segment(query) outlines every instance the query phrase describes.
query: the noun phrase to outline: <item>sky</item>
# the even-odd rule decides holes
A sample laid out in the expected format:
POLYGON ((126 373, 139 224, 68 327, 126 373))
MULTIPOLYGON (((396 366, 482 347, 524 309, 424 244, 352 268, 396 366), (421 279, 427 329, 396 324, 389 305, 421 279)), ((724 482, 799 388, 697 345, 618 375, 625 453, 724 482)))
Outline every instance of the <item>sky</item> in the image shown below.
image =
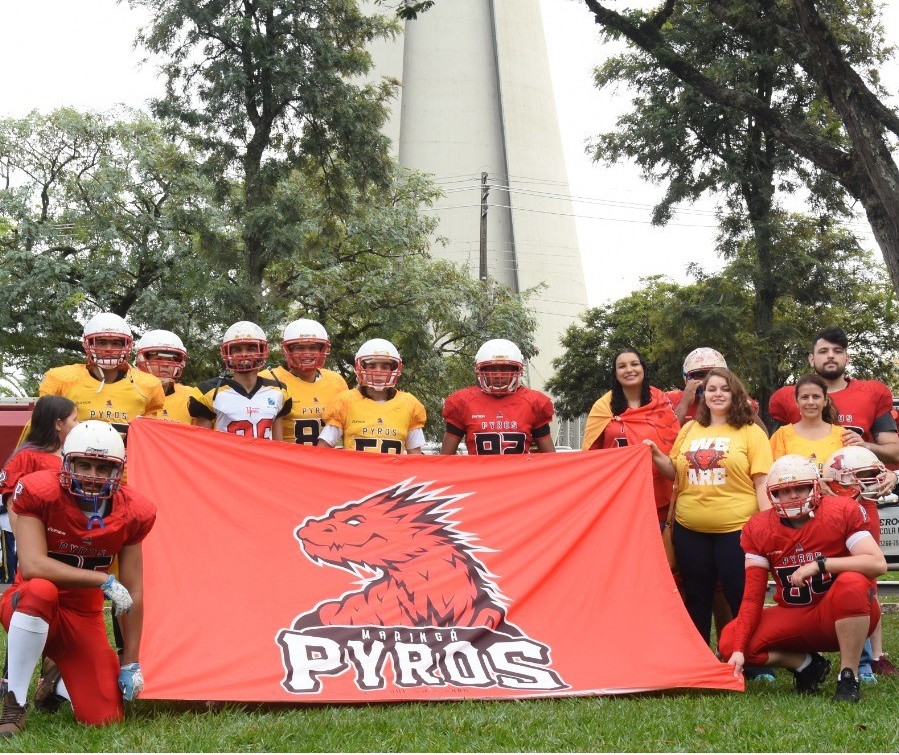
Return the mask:
MULTIPOLYGON (((714 251, 716 228, 712 198, 681 210, 667 227, 657 229, 648 223, 652 205, 661 195, 661 189, 642 181, 634 165, 602 166, 593 163, 583 150, 589 136, 613 128, 616 117, 628 107, 627 93, 599 92, 592 85, 592 71, 611 51, 601 42, 592 17, 581 0, 540 0, 555 96, 580 245, 589 306, 620 297, 637 287, 641 276, 660 273, 685 283, 690 262, 712 271, 721 265, 714 251), (628 259, 628 265, 608 263, 628 259)), ((61 106, 106 111, 118 103, 142 108, 147 99, 162 94, 162 83, 152 65, 141 65, 141 53, 133 48, 134 34, 146 16, 112 0, 1 0, 0 17, 0 117, 18 117, 34 109, 46 112, 61 106)), ((899 2, 888 3, 886 29, 899 29, 899 2)), ((899 65, 894 63, 883 75, 899 91, 899 65)), ((868 227, 862 222, 854 228, 875 249, 868 227)))

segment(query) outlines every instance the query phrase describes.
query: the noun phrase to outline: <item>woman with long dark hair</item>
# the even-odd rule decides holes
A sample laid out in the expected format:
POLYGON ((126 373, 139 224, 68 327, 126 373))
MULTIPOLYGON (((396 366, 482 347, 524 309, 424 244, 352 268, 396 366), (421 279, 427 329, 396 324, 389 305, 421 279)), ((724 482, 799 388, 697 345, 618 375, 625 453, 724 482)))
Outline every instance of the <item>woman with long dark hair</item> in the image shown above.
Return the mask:
POLYGON ((22 444, 16 449, 7 461, 0 475, 0 527, 2 531, 2 565, 0 569, 0 581, 8 583, 13 581, 17 565, 15 543, 6 508, 6 504, 21 477, 29 473, 46 469, 59 470, 62 462, 61 451, 62 445, 69 432, 77 423, 77 406, 70 400, 60 396, 42 396, 36 403, 30 421, 30 429, 22 444))
POLYGON ((706 642, 710 642, 713 595, 717 580, 721 582, 725 597, 734 616, 739 609, 744 589, 744 555, 740 543, 741 528, 753 513, 770 507, 766 489, 767 472, 772 462, 771 447, 766 434, 754 422, 754 411, 742 382, 729 370, 713 367, 704 379, 702 400, 694 421, 684 425, 669 455, 652 442, 653 461, 660 473, 672 480, 676 478, 679 491, 673 533, 673 544, 683 585, 685 604, 693 622, 706 642))
MULTIPOLYGON (((647 438, 667 453, 678 433, 679 424, 669 401, 663 392, 650 384, 650 371, 647 362, 635 348, 627 347, 618 351, 611 362, 609 381, 611 390, 594 403, 588 418, 582 450, 590 450, 621 447, 638 444, 647 438)), ((653 468, 655 510, 660 523, 665 522, 673 483, 653 468)))

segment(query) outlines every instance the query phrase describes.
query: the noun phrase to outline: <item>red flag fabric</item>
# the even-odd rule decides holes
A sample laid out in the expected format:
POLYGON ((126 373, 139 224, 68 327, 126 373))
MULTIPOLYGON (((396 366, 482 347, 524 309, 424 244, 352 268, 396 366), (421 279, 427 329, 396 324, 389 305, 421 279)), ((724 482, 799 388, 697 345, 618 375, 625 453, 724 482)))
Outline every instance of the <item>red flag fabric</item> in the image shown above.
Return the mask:
POLYGON ((146 682, 142 698, 195 700, 349 702, 606 694, 681 687, 743 690, 743 682, 707 648, 689 620, 667 566, 652 505, 650 453, 646 446, 605 451, 498 458, 395 456, 303 447, 232 435, 140 417, 129 428, 129 482, 158 504, 158 522, 144 545, 145 619, 141 659, 146 682))

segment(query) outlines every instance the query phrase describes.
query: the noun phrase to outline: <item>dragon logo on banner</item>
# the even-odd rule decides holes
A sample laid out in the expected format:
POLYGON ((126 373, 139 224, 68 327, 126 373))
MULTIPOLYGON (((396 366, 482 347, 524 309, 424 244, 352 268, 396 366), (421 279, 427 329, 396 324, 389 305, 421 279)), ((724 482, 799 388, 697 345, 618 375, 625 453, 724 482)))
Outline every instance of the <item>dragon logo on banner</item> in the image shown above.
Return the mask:
POLYGON ((460 509, 450 507, 469 494, 448 495, 445 488, 428 490, 428 484, 407 480, 357 500, 330 509, 322 518, 308 517, 294 532, 307 558, 317 565, 344 569, 362 580, 360 588, 321 602, 295 619, 291 629, 280 630, 276 636, 286 674, 281 686, 289 692, 299 694, 320 692, 322 676, 337 676, 353 668, 355 685, 361 690, 383 689, 388 683, 387 660, 393 670, 389 678, 397 687, 498 687, 521 690, 558 690, 568 687, 550 667, 550 648, 529 638, 507 618, 508 603, 477 554, 490 550, 473 544, 474 536, 457 530, 449 518, 460 509))

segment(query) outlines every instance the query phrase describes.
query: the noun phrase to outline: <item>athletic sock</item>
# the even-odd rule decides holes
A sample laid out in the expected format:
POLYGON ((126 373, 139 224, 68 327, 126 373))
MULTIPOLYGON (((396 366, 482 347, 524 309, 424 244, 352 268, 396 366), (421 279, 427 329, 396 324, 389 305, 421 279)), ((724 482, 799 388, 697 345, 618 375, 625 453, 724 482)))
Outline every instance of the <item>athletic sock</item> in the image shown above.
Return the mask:
POLYGON ((8 637, 8 670, 9 690, 13 692, 18 703, 24 706, 27 700, 28 689, 35 669, 40 659, 47 641, 49 629, 48 623, 43 619, 17 611, 11 616, 8 637))
POLYGON ((802 671, 812 663, 812 657, 810 654, 806 654, 804 661, 800 665, 796 670, 798 672, 802 671))

